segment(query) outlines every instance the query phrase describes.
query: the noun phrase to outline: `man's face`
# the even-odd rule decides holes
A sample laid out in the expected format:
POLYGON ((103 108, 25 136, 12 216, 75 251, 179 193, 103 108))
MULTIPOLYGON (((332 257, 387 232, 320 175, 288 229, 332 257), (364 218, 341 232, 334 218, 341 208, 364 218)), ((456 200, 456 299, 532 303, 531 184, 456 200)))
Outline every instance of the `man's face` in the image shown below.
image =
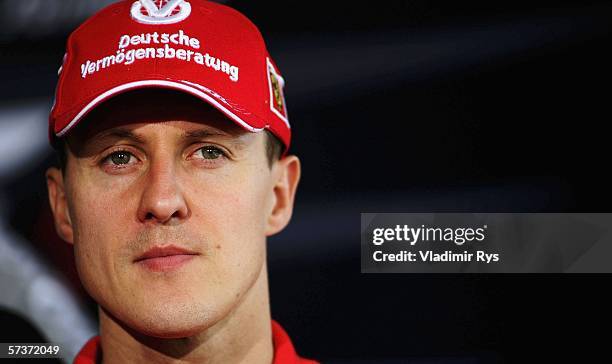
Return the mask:
MULTIPOLYGON (((181 337, 193 334, 213 325, 235 307, 259 278, 264 270, 266 237, 280 230, 287 223, 274 222, 279 196, 275 187, 282 178, 279 161, 270 168, 265 151, 265 133, 246 132, 211 108, 203 108, 201 102, 178 97, 169 100, 156 100, 148 95, 148 109, 130 107, 140 99, 134 97, 112 101, 72 132, 68 136, 69 153, 63 183, 69 226, 63 237, 74 244, 76 263, 83 284, 92 297, 110 314, 137 331, 154 336, 181 337), (183 249, 184 253, 171 258, 142 259, 144 254, 154 248, 170 246, 183 249)), ((57 226, 61 213, 61 206, 53 208, 57 226)))

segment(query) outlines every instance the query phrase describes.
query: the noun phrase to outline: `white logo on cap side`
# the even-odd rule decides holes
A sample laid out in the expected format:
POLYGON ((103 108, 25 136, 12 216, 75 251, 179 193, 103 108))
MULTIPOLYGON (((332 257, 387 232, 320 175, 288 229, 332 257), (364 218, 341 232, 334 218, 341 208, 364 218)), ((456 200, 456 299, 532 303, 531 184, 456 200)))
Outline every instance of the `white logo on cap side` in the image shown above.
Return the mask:
POLYGON ((183 0, 168 0, 166 4, 162 6, 163 1, 161 1, 159 6, 152 0, 139 0, 134 2, 131 9, 131 14, 133 19, 141 23, 154 25, 161 24, 170 24, 179 22, 187 18, 191 12, 191 5, 187 2, 183 0), (177 7, 180 9, 177 13, 173 14, 177 7), (148 15, 143 15, 143 7, 148 15))

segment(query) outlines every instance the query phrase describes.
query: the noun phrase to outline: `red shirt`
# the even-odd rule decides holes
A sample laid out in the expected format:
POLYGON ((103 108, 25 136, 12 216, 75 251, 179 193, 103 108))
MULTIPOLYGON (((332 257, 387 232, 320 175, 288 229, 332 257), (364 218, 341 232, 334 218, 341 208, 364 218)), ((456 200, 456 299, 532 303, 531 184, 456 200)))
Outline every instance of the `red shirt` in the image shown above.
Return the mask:
MULTIPOLYGON (((318 362, 311 360, 299 357, 294 348, 289 336, 279 324, 272 319, 272 331, 274 350, 274 355, 273 364, 318 364, 318 362)), ((87 342, 77 355, 74 361, 74 364, 96 364, 101 363, 102 353, 99 336, 95 336, 87 342)))

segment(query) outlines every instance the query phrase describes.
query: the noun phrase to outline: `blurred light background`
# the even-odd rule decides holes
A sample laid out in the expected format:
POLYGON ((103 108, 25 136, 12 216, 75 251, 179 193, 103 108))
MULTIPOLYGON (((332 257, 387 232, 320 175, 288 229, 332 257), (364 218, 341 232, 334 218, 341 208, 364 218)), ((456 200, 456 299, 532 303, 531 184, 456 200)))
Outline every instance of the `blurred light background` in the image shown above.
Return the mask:
MULTIPOLYGON (((292 224, 269 242, 272 315, 287 329, 300 353, 329 362, 491 363, 548 362, 571 358, 584 362, 608 345, 593 330, 609 322, 610 299, 604 295, 610 277, 601 275, 511 275, 503 276, 361 275, 359 249, 360 212, 488 211, 493 212, 609 212, 611 179, 608 173, 611 71, 612 5, 609 1, 471 1, 421 1, 335 2, 314 0, 289 2, 253 1, 225 1, 251 18, 259 26, 287 82, 286 95, 294 135, 293 150, 303 161, 303 174, 292 224)), ((104 0, 0 0, 0 211, 4 216, 0 238, 0 342, 64 342, 76 351, 95 329, 95 307, 80 287, 72 262, 72 249, 56 237, 47 202, 44 170, 56 160, 46 141, 47 119, 67 34, 89 15, 112 1, 104 0)))

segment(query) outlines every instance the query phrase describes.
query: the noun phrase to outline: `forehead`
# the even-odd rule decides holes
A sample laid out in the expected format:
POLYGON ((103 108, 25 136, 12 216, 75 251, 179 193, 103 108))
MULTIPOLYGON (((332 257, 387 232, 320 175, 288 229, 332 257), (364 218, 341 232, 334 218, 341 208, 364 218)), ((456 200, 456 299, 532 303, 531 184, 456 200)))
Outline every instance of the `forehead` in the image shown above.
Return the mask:
POLYGON ((76 146, 86 144, 87 142, 114 130, 128 130, 141 125, 148 126, 170 121, 181 121, 184 126, 193 129, 207 129, 211 132, 237 137, 250 134, 213 107, 201 100, 191 95, 173 90, 157 89, 145 89, 124 93, 104 102, 86 116, 67 136, 70 145, 76 146))

